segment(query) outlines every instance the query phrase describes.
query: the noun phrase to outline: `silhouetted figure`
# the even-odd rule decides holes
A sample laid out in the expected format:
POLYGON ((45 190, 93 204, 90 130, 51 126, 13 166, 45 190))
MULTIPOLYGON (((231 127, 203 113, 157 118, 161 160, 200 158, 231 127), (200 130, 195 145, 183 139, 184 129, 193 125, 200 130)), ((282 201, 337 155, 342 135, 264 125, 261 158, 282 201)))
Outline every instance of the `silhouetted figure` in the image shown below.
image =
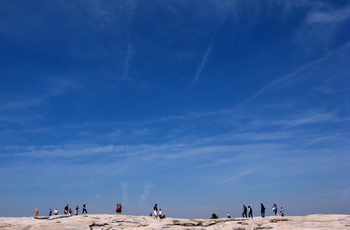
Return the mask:
POLYGON ((69 208, 68 204, 67 204, 64 209, 64 214, 66 214, 67 216, 69 209, 69 208))
POLYGON ((243 218, 247 218, 247 208, 244 204, 243 206, 243 210, 242 215, 243 218))
POLYGON ((251 207, 249 205, 248 208, 248 216, 249 218, 253 218, 253 212, 251 207))
POLYGON ((86 213, 87 214, 88 213, 86 207, 86 202, 84 202, 83 207, 82 214, 86 213))
POLYGON ((262 202, 261 205, 261 217, 264 218, 265 216, 265 208, 262 202))

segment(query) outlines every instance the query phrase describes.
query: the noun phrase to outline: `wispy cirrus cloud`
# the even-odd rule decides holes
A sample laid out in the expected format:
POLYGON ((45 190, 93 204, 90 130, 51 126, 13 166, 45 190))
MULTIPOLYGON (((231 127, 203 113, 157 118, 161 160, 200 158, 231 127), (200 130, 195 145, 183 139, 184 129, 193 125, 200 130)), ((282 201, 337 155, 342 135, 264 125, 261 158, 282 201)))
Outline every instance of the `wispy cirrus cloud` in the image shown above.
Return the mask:
POLYGON ((271 121, 272 125, 280 125, 286 127, 293 127, 305 125, 315 124, 324 122, 331 123, 335 122, 340 120, 339 119, 335 114, 327 112, 312 111, 311 113, 301 114, 296 117, 284 120, 271 121))
POLYGON ((18 94, 10 93, 6 93, 2 94, 2 99, 0 99, 0 110, 21 110, 40 105, 47 102, 51 98, 60 96, 71 90, 83 89, 84 87, 76 82, 65 78, 48 78, 45 83, 39 86, 34 93, 30 93, 26 94, 22 93, 18 94))
POLYGON ((128 79, 131 61, 135 52, 135 48, 133 45, 131 31, 132 33, 132 27, 134 15, 136 11, 137 7, 137 4, 135 0, 127 0, 126 2, 125 0, 124 10, 126 15, 125 24, 127 33, 127 40, 128 44, 127 49, 127 54, 124 63, 124 71, 123 80, 124 80, 128 79))
POLYGON ((316 77, 312 73, 316 70, 321 68, 329 63, 334 62, 334 60, 343 60, 349 52, 350 43, 347 43, 336 49, 330 51, 321 57, 302 66, 293 71, 282 76, 274 80, 268 84, 263 87, 252 96, 237 106, 238 108, 241 106, 257 99, 262 95, 269 92, 274 91, 279 91, 294 87, 297 85, 302 83, 306 81, 312 77, 316 77))
POLYGON ((311 12, 307 15, 306 22, 308 24, 318 24, 318 23, 322 24, 337 23, 341 23, 350 18, 350 6, 346 8, 339 9, 333 10, 329 10, 325 11, 317 10, 311 12))
POLYGON ((153 186, 154 186, 153 183, 149 182, 144 182, 143 185, 144 183, 144 188, 143 192, 140 196, 140 198, 139 205, 142 206, 146 204, 147 204, 147 199, 150 193, 153 186))
POLYGON ((309 12, 304 20, 304 22, 296 32, 295 35, 295 41, 309 52, 315 49, 323 48, 325 50, 333 43, 337 36, 343 29, 343 25, 349 22, 350 16, 350 7, 338 9, 334 9, 327 6, 321 7, 314 7, 309 10, 309 12))
POLYGON ((36 96, 23 95, 15 94, 4 94, 6 95, 2 95, 2 99, 0 102, 0 110, 16 110, 25 109, 39 105, 45 102, 46 102, 49 97, 48 95, 36 96))
POLYGON ((200 77, 201 74, 209 58, 213 48, 213 44, 212 44, 208 46, 203 56, 200 64, 197 70, 192 84, 195 85, 200 77))
POLYGON ((0 116, 0 125, 16 124, 25 125, 29 125, 36 121, 40 120, 45 117, 39 112, 30 111, 30 109, 44 105, 48 103, 50 99, 60 97, 73 90, 78 91, 85 89, 83 85, 79 84, 75 81, 65 78, 48 78, 40 85, 35 88, 35 90, 31 89, 26 89, 19 93, 12 92, 10 93, 5 92, 0 94, 0 110, 2 113, 0 116))
POLYGON ((122 191, 122 204, 127 205, 128 203, 129 194, 128 192, 129 184, 124 182, 125 183, 121 183, 122 191))
POLYGON ((123 78, 124 80, 128 78, 129 74, 130 64, 132 58, 134 54, 135 53, 134 48, 130 41, 129 41, 127 53, 124 63, 124 73, 123 78))
POLYGON ((231 183, 247 175, 256 170, 257 169, 252 169, 248 170, 238 174, 238 175, 231 177, 219 180, 217 183, 222 184, 231 183))

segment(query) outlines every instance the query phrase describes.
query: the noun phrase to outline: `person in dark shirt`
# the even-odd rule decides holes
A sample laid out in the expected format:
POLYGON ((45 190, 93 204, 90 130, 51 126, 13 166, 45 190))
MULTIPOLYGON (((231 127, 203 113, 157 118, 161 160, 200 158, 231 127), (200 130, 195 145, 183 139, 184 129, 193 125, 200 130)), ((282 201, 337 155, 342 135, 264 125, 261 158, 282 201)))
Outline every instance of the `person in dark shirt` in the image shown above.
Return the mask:
POLYGON ((249 205, 248 208, 248 216, 249 218, 253 218, 253 212, 251 207, 249 205))
POLYGON ((243 206, 243 210, 242 215, 243 218, 247 218, 247 208, 244 204, 243 206))
POLYGON ((262 202, 261 205, 261 217, 264 218, 265 216, 265 208, 262 202))

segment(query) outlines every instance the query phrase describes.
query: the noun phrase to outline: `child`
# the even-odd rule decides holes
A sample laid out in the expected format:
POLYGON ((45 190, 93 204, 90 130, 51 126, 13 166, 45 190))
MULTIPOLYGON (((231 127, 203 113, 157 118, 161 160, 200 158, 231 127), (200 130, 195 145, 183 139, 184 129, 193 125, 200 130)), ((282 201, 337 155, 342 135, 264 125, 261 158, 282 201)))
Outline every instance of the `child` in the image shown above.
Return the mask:
POLYGON ((282 206, 280 210, 280 214, 283 218, 284 214, 284 210, 282 206))

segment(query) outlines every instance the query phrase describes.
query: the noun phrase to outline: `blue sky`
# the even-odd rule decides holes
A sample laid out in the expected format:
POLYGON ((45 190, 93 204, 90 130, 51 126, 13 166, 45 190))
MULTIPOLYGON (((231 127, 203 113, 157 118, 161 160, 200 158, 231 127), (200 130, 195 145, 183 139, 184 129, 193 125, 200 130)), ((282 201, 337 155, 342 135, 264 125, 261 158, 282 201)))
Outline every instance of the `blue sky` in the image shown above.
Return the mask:
POLYGON ((142 0, 109 1, 87 0, 64 1, 58 0, 45 1, 1 0, 0 8, 0 216, 32 216, 36 207, 45 216, 50 208, 62 210, 67 203, 73 206, 87 202, 89 213, 114 213, 115 203, 122 203, 124 214, 144 215, 150 213, 155 202, 171 217, 210 217, 213 211, 223 218, 229 210, 232 216, 240 216, 242 204, 251 205, 257 216, 261 201, 266 205, 269 216, 272 203, 285 207, 286 215, 302 215, 316 213, 350 213, 349 128, 349 101, 350 1, 295 0, 291 1, 212 0, 142 0))

